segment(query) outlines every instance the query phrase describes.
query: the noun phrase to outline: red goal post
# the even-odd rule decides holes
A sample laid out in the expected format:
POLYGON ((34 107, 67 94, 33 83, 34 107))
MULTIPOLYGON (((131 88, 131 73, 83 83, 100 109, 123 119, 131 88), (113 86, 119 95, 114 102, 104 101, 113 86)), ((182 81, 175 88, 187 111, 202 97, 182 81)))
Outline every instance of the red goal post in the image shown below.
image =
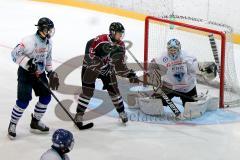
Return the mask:
MULTIPOLYGON (((225 77, 225 57, 226 51, 225 53, 226 47, 225 49, 226 43, 226 37, 225 32, 212 29, 194 25, 189 24, 181 22, 173 21, 165 19, 148 16, 147 16, 145 20, 145 27, 144 46, 144 68, 146 72, 148 69, 148 64, 150 60, 149 58, 149 54, 151 54, 149 51, 149 39, 151 39, 150 34, 149 36, 150 28, 150 23, 159 23, 159 25, 173 25, 178 27, 182 27, 198 31, 204 32, 208 34, 212 34, 217 35, 222 38, 220 39, 221 49, 219 50, 220 58, 220 75, 219 98, 220 99, 219 106, 220 108, 224 108, 224 87, 225 81, 224 83, 225 77)), ((147 82, 147 77, 148 76, 144 75, 144 82, 147 82)))

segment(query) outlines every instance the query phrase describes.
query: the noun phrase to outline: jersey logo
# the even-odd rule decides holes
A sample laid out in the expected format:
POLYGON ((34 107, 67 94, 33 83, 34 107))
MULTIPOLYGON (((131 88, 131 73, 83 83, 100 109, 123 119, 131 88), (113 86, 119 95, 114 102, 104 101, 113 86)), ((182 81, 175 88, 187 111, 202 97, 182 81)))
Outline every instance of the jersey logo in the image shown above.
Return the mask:
POLYGON ((176 73, 175 72, 174 77, 178 82, 181 82, 184 76, 184 73, 182 72, 178 72, 180 73, 176 73))
POLYGON ((163 61, 165 64, 168 60, 168 57, 163 57, 163 61))

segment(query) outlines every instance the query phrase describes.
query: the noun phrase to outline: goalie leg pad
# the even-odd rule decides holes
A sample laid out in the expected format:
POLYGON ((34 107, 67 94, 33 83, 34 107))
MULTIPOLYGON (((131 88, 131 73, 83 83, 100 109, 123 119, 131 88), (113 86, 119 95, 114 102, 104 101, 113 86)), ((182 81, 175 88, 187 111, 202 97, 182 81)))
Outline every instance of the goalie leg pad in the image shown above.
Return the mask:
POLYGON ((137 104, 137 100, 136 100, 139 96, 139 94, 135 93, 131 93, 133 94, 128 94, 127 96, 128 108, 133 109, 139 109, 139 105, 137 104))
POLYGON ((219 100, 219 98, 215 97, 211 97, 209 96, 205 99, 203 99, 196 102, 186 102, 184 111, 183 115, 184 117, 189 119, 201 117, 206 111, 213 111, 217 109, 219 105, 218 106, 219 100))
POLYGON ((164 109, 163 104, 161 99, 144 98, 139 98, 137 99, 139 102, 140 110, 144 113, 148 115, 163 115, 164 113, 164 109))
POLYGON ((196 102, 186 102, 183 115, 185 118, 189 119, 201 117, 205 112, 207 108, 207 100, 200 100, 196 102))
POLYGON ((207 111, 214 111, 218 109, 219 107, 219 98, 217 97, 212 97, 210 98, 209 98, 207 107, 207 111))
POLYGON ((140 109, 139 102, 139 100, 137 99, 141 98, 145 98, 149 97, 153 95, 152 91, 138 91, 140 92, 135 93, 137 92, 133 93, 129 93, 127 96, 128 108, 133 109, 140 109))

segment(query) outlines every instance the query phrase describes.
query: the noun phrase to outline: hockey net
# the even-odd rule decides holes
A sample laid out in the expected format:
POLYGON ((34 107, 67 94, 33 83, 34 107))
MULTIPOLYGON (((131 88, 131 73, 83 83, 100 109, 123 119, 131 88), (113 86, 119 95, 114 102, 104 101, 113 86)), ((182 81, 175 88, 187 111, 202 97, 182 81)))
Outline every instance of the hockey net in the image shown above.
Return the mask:
MULTIPOLYGON (((198 62, 215 62, 214 55, 210 44, 209 35, 213 35, 216 43, 218 53, 219 63, 219 73, 215 79, 210 81, 206 80, 198 79, 197 89, 208 89, 210 94, 213 96, 219 96, 219 107, 222 108, 229 106, 236 106, 240 104, 240 89, 235 67, 233 49, 232 36, 231 38, 232 31, 231 27, 224 25, 218 24, 213 22, 205 21, 201 19, 197 19, 185 17, 170 15, 172 16, 165 16, 164 18, 146 17, 145 24, 144 61, 144 69, 149 71, 149 62, 154 58, 160 57, 162 53, 166 50, 168 40, 174 38, 178 39, 181 43, 182 49, 193 55, 197 58, 198 62)), ((147 77, 145 74, 144 79, 146 83, 147 77)))

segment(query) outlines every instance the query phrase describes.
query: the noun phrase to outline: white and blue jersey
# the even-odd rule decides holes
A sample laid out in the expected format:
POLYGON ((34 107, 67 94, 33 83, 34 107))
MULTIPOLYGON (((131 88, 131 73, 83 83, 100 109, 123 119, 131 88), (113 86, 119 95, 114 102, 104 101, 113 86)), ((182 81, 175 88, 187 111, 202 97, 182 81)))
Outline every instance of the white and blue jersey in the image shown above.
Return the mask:
POLYGON ((15 47, 11 53, 13 61, 18 64, 23 68, 26 70, 28 70, 28 64, 27 66, 28 61, 30 58, 34 58, 36 63, 38 67, 38 70, 37 70, 39 74, 43 73, 45 71, 51 71, 52 69, 52 55, 51 57, 52 51, 52 41, 48 39, 43 40, 43 39, 40 38, 38 34, 33 34, 35 35, 28 36, 22 39, 22 41, 15 47))
POLYGON ((167 83, 166 84, 166 88, 167 87, 180 92, 186 93, 192 90, 196 85, 196 72, 198 69, 198 64, 197 59, 193 56, 188 55, 185 51, 181 51, 180 55, 175 59, 171 59, 167 53, 165 53, 159 58, 155 59, 157 63, 162 65, 166 67, 168 69, 167 70, 166 74, 162 76, 162 80, 167 83))
POLYGON ((41 157, 40 160, 70 160, 69 156, 66 154, 65 154, 61 157, 57 151, 53 149, 50 149, 44 153, 41 157))

